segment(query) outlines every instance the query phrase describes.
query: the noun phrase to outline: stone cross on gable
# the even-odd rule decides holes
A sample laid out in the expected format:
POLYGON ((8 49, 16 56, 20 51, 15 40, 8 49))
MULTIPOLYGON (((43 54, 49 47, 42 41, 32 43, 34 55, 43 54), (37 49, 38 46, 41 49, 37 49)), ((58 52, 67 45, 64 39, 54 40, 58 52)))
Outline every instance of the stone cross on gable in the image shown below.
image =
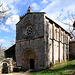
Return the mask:
POLYGON ((28 13, 33 12, 31 6, 29 5, 27 12, 28 13))

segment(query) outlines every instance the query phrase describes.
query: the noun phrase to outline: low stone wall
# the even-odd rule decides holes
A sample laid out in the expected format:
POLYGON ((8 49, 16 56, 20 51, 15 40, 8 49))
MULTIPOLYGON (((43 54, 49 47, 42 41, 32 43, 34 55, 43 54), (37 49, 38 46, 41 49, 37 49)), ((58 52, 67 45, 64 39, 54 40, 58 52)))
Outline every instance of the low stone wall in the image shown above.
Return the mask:
POLYGON ((75 40, 71 41, 70 42, 70 59, 75 59, 75 40))

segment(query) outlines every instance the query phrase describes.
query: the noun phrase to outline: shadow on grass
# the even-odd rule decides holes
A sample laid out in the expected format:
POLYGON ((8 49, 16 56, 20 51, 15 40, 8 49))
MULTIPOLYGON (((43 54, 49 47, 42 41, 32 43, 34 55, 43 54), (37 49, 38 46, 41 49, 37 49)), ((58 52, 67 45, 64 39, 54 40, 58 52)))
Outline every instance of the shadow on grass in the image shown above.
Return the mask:
POLYGON ((74 70, 75 70, 75 65, 69 64, 71 65, 68 65, 61 67, 60 66, 55 68, 56 69, 47 69, 43 71, 41 71, 41 74, 46 73, 59 73, 61 75, 63 74, 63 71, 71 70, 69 71, 74 70))
POLYGON ((61 64, 58 66, 47 69, 40 71, 36 72, 32 72, 31 75, 70 75, 71 74, 72 75, 75 71, 75 60, 69 62, 68 63, 62 64, 61 64))

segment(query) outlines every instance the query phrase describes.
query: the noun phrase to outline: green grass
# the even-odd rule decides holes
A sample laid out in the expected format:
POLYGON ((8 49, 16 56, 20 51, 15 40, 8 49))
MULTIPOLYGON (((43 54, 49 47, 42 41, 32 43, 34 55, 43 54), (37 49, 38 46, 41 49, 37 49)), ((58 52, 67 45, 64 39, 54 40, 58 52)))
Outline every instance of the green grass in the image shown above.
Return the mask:
POLYGON ((66 75, 73 73, 75 70, 75 60, 74 60, 67 62, 63 64, 60 64, 55 67, 54 67, 47 69, 37 72, 31 72, 30 75, 61 75, 68 74, 66 75))

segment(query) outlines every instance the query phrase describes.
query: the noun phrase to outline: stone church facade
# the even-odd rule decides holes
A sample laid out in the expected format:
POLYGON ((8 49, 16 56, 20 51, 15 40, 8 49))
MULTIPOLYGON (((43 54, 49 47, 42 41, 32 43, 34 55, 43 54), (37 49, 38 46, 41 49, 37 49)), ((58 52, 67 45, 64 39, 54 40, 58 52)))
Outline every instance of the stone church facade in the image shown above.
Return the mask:
POLYGON ((69 48, 70 34, 66 31, 60 26, 56 23, 50 19, 45 15, 47 13, 43 12, 33 12, 30 6, 29 7, 26 13, 24 13, 26 14, 20 17, 20 21, 16 24, 16 48, 15 52, 16 58, 16 62, 18 67, 21 67, 27 70, 28 69, 32 69, 39 70, 44 69, 51 66, 49 65, 52 64, 56 64, 54 63, 65 61, 69 59, 69 48))

